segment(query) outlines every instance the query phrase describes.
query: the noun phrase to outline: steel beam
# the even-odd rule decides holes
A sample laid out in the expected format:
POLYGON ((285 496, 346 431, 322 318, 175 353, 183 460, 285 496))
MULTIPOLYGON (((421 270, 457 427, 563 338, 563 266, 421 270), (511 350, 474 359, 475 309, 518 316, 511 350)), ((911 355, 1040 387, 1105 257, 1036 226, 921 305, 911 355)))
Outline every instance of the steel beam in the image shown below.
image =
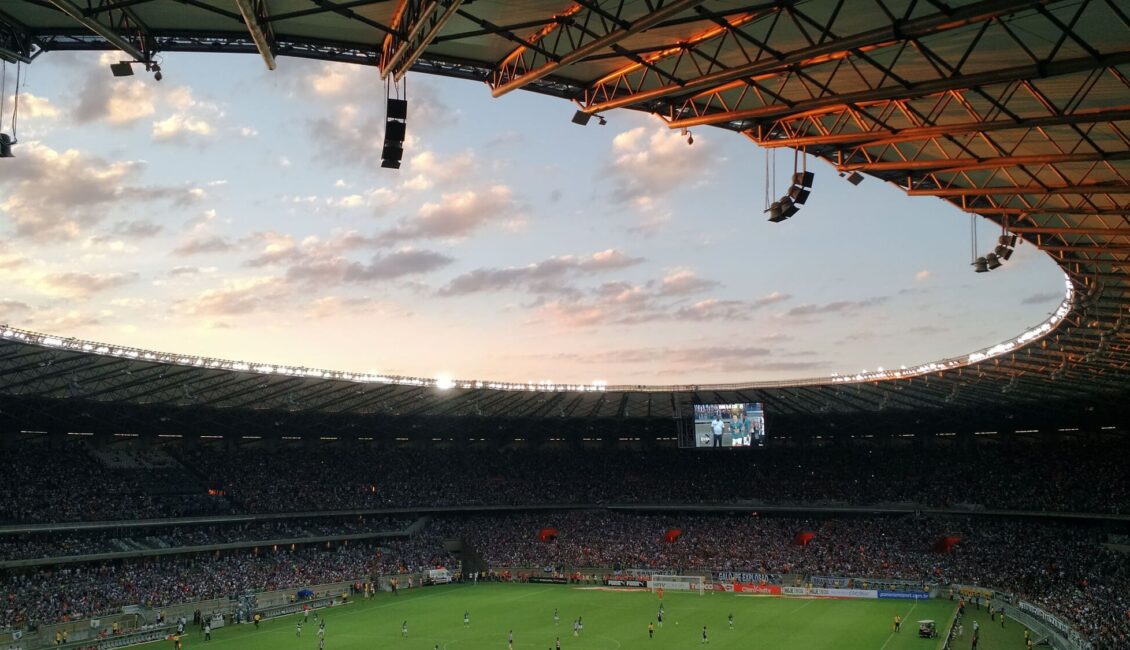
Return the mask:
POLYGON ((1130 228, 1113 227, 1109 228, 1079 227, 1019 226, 1011 226, 1007 229, 1015 234, 1056 235, 1097 236, 1120 237, 1130 237, 1130 228))
POLYGON ((904 189, 908 196, 959 197, 1001 195, 1011 196, 1024 195, 1102 194, 1130 194, 1130 186, 1126 185, 1102 184, 1086 184, 1084 185, 1058 186, 1045 187, 1037 186, 994 187, 973 187, 965 188, 953 187, 930 189, 904 189))
POLYGON ((276 62, 275 58, 276 42, 273 31, 269 21, 269 15, 266 0, 235 0, 249 33, 268 69, 272 71, 276 69, 276 62))
MULTIPOLYGON (((843 38, 837 38, 786 53, 771 53, 771 60, 753 61, 744 65, 724 69, 692 79, 595 103, 586 102, 583 110, 590 113, 603 111, 676 95, 680 95, 746 78, 764 75, 775 76, 786 70, 795 70, 822 63, 849 58, 860 53, 989 20, 1040 4, 1047 4, 1049 0, 1026 1, 1022 0, 987 0, 956 9, 940 12, 908 21, 896 20, 887 26, 862 32, 843 38)), ((596 96, 600 90, 594 87, 586 91, 586 99, 596 96)))
MULTIPOLYGON (((835 106, 857 105, 894 99, 905 99, 1014 81, 1039 79, 1109 68, 1130 63, 1130 52, 1122 51, 1097 58, 1083 57, 1054 62, 1044 62, 909 83, 905 85, 895 84, 884 88, 845 93, 831 93, 820 97, 783 104, 770 104, 749 109, 698 113, 694 100, 702 97, 711 96, 745 85, 744 81, 714 88, 701 95, 690 98, 679 108, 672 108, 672 118, 667 122, 670 128, 685 128, 729 122, 744 122, 790 115, 797 116, 835 106), (685 109, 694 113, 691 117, 679 118, 685 109)), ((770 73, 767 77, 777 76, 770 73)))
POLYGON ((502 60, 491 77, 492 95, 498 97, 523 87, 587 56, 613 46, 632 35, 640 33, 673 16, 701 4, 705 0, 670 0, 664 4, 663 0, 657 0, 649 12, 630 23, 604 16, 602 12, 579 3, 553 24, 542 30, 529 39, 530 44, 548 41, 551 34, 557 35, 554 41, 575 46, 571 50, 559 56, 547 57, 525 45, 515 49, 502 60), (605 33, 598 35, 590 31, 586 26, 591 19, 597 26, 612 27, 605 33), (587 12, 584 20, 577 17, 581 12, 587 12), (581 44, 587 38, 593 39, 581 44))
POLYGON ((387 35, 383 41, 380 67, 382 80, 387 78, 391 72, 394 81, 399 81, 419 58, 460 6, 463 0, 402 0, 392 25, 397 33, 387 35), (402 39, 400 33, 406 34, 402 39))
POLYGON ((751 132, 746 133, 764 148, 777 148, 781 147, 800 148, 811 146, 847 146, 863 148, 918 141, 936 137, 969 133, 981 133, 1013 129, 1041 128, 1050 126, 1073 125, 1130 120, 1130 107, 1105 109, 1018 119, 1007 119, 937 125, 926 127, 869 131, 823 135, 777 138, 759 136, 751 132))
POLYGON ((76 21, 114 46, 133 57, 135 61, 148 63, 150 59, 149 53, 144 53, 120 35, 105 25, 84 15, 83 11, 70 0, 47 0, 53 5, 76 21))
POLYGON ((1065 207, 1059 208, 1046 206, 1024 207, 1000 207, 989 206, 985 207, 971 207, 961 208, 965 212, 986 215, 1020 215, 1043 214, 1080 215, 1102 215, 1113 216, 1130 214, 1130 210, 1122 208, 1065 207))
POLYGON ((912 171, 951 172, 1014 166, 1060 164, 1082 162, 1094 162, 1130 160, 1130 150, 1125 151, 1017 156, 1007 156, 992 158, 976 158, 888 161, 853 163, 836 166, 841 171, 887 172, 912 171))

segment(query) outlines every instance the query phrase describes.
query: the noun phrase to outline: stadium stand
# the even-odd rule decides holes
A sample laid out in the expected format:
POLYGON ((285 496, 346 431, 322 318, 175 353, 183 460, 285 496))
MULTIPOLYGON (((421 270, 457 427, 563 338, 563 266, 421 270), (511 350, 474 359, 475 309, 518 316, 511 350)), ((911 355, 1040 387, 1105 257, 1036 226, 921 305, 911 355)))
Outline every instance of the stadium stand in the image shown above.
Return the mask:
POLYGON ((924 507, 1130 514, 1130 478, 1120 462, 1130 450, 1130 444, 1018 444, 999 446, 905 448, 805 449, 803 464, 797 464, 798 452, 789 449, 767 450, 755 457, 690 455, 671 449, 590 454, 579 463, 575 451, 379 449, 358 446, 343 454, 338 448, 189 448, 172 451, 179 464, 165 469, 106 469, 81 444, 27 445, 0 460, 0 485, 14 497, 0 504, 0 522, 144 519, 239 512, 262 513, 482 505, 662 503, 696 504, 755 503, 766 505, 868 505, 906 502, 924 507), (165 481, 168 486, 154 491, 149 483, 165 481))

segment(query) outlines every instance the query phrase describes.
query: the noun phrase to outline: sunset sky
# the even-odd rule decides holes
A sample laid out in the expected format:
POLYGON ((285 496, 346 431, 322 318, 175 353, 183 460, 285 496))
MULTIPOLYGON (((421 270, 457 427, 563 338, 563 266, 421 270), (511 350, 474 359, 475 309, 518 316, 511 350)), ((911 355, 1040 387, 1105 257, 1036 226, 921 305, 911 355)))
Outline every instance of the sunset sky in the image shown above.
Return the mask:
MULTIPOLYGON (((37 331, 169 351, 344 370, 513 381, 644 383, 698 383, 814 377, 925 362, 994 344, 1044 320, 1063 298, 1063 275, 1047 257, 1025 244, 1002 269, 979 275, 970 270, 970 217, 933 198, 913 198, 872 178, 852 187, 824 163, 808 160, 816 175, 812 196, 797 216, 779 225, 765 221, 766 154, 739 134, 708 128, 693 130, 694 145, 654 117, 622 110, 607 114, 608 125, 571 125, 572 104, 524 92, 493 100, 486 85, 419 75, 408 76, 410 110, 404 166, 398 171, 380 169, 384 87, 375 69, 284 58, 271 73, 256 55, 167 55, 160 84, 146 74, 115 80, 105 65, 117 56, 48 52, 26 68, 14 159, 0 160, 0 322, 37 331)), ((986 222, 979 225, 980 253, 990 251, 1000 230, 986 222)), ((8 131, 15 69, 8 65, 3 131, 8 131)), ((792 172, 792 152, 777 151, 778 180, 792 172)))

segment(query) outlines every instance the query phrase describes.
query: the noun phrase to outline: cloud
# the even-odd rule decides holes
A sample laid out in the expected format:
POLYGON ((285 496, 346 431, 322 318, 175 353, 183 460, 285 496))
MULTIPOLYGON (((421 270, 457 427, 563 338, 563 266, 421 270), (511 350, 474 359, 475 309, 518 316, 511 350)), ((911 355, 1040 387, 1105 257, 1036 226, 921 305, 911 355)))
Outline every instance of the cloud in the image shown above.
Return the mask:
POLYGON ((100 69, 96 75, 93 71, 86 75, 86 80, 79 92, 78 100, 71 116, 76 123, 83 124, 98 121, 121 127, 127 126, 156 113, 156 103, 152 86, 142 79, 120 79, 106 80, 100 69))
POLYGON ((670 271, 660 280, 659 295, 670 296, 695 295, 708 291, 721 285, 721 283, 698 276, 696 272, 687 268, 678 268, 670 271))
POLYGON ((139 239, 151 238, 162 232, 163 226, 154 222, 143 220, 132 220, 130 221, 119 221, 113 224, 111 232, 116 235, 139 239))
POLYGON ((169 270, 166 274, 172 277, 183 277, 196 275, 200 273, 200 268, 192 266, 176 266, 169 270))
POLYGON ((8 215, 18 237, 40 240, 75 239, 87 227, 101 221, 112 206, 143 202, 167 202, 177 206, 188 205, 200 199, 194 188, 182 187, 134 185, 129 183, 144 172, 144 164, 136 161, 110 161, 73 150, 58 151, 37 142, 31 142, 21 146, 20 164, 8 166, 0 177, 0 186, 7 191, 0 198, 0 210, 8 215))
POLYGON ((407 276, 424 274, 446 266, 453 262, 453 258, 437 252, 407 248, 390 253, 376 255, 367 263, 352 261, 339 257, 324 259, 315 258, 303 260, 290 266, 286 273, 287 279, 323 286, 336 283, 355 284, 363 284, 390 280, 407 276))
POLYGON ((204 291, 192 298, 179 300, 174 303, 175 310, 183 315, 204 316, 229 316, 249 314, 270 307, 276 307, 288 297, 287 285, 283 279, 278 277, 253 277, 247 278, 226 280, 221 287, 204 291))
POLYGON ((777 291, 774 291, 754 301, 754 306, 759 308, 791 299, 792 295, 777 291))
POLYGON ((172 254, 180 256, 186 256, 226 252, 234 249, 235 245, 225 238, 217 235, 205 236, 192 237, 180 243, 173 249, 172 254))
POLYGON ((650 130, 641 126, 618 134, 613 140, 612 159, 605 167, 605 175, 612 184, 612 201, 619 203, 635 202, 639 200, 650 201, 709 176, 715 162, 714 149, 709 141, 701 136, 695 139, 695 146, 688 146, 685 138, 676 131, 661 126, 650 130))
POLYGON ((1020 301, 1020 305, 1034 305, 1049 304, 1055 302, 1062 301, 1063 297, 1063 292, 1041 292, 1027 296, 1020 301))
POLYGON ((657 322, 745 321, 750 319, 759 308, 759 304, 738 300, 707 298, 688 304, 679 304, 685 300, 682 296, 671 297, 661 292, 661 282, 651 282, 643 286, 625 282, 611 282, 603 284, 586 296, 567 295, 555 300, 538 304, 532 323, 548 322, 567 328, 577 328, 598 325, 635 325, 657 322))
POLYGON ((42 278, 41 288, 53 295, 74 298, 84 298, 93 294, 110 290, 121 287, 136 281, 138 277, 138 273, 115 273, 99 274, 80 272, 64 272, 48 274, 42 278))
POLYGON ((380 307, 379 303, 370 297, 355 297, 345 298, 334 296, 325 296, 313 300, 304 312, 306 317, 314 319, 320 319, 329 318, 345 314, 353 315, 372 312, 380 307))
MULTIPOLYGON (((19 115, 20 119, 39 120, 56 120, 62 115, 62 111, 47 98, 37 96, 25 91, 19 94, 19 115)), ((6 109, 2 111, 5 116, 11 115, 15 105, 13 96, 6 98, 0 98, 0 102, 4 102, 6 109)))
POLYGON ((8 299, 0 299, 0 315, 5 316, 11 315, 15 313, 20 313, 30 311, 31 307, 27 303, 20 301, 8 299))
POLYGON ((857 301, 837 301, 821 304, 807 304, 794 307, 786 312, 787 316, 799 317, 827 314, 841 314, 850 313, 885 303, 889 299, 886 297, 876 297, 857 301))
POLYGON ((495 185, 484 191, 467 190, 460 192, 443 194, 439 202, 428 202, 421 206, 416 216, 381 234, 380 241, 388 243, 417 239, 443 238, 448 239, 463 239, 480 228, 493 223, 512 223, 520 218, 520 209, 509 188, 502 185, 495 185))
POLYGON ((446 157, 437 156, 434 151, 424 151, 410 158, 408 162, 408 169, 415 174, 401 184, 403 188, 414 190, 426 190, 435 186, 450 187, 463 181, 476 169, 477 163, 473 154, 469 151, 454 156, 446 157))
POLYGON ((152 138, 157 142, 176 143, 201 143, 218 132, 216 123, 225 115, 217 104, 198 99, 191 88, 187 86, 177 86, 162 95, 163 104, 173 111, 164 119, 152 122, 152 138))
POLYGON ((914 275, 914 280, 919 283, 928 279, 932 276, 932 272, 928 270, 921 270, 914 275))
POLYGON ((489 291, 498 291, 510 289, 523 289, 535 293, 545 293, 569 291, 562 283, 568 276, 580 274, 593 274, 630 267, 644 261, 640 258, 635 258, 615 249, 609 249, 587 256, 555 256, 542 261, 519 267, 476 269, 456 277, 437 292, 444 296, 465 295, 489 291))
POLYGON ((152 126, 152 133, 154 140, 165 142, 187 142, 191 136, 206 137, 211 135, 216 131, 210 123, 202 119, 180 114, 174 114, 163 120, 154 122, 152 126))

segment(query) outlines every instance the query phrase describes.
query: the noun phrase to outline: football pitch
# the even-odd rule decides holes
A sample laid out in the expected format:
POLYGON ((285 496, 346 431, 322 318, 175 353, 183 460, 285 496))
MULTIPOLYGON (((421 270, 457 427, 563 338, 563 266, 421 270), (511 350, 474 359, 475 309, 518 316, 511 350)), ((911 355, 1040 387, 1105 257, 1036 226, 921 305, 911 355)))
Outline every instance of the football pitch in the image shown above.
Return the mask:
MULTIPOLYGON (((706 625, 710 648, 754 650, 937 650, 941 639, 919 639, 916 620, 933 619, 944 629, 955 610, 951 601, 843 600, 778 598, 728 594, 666 593, 664 624, 649 640, 647 625, 656 621, 658 598, 647 591, 613 591, 581 586, 523 584, 445 585, 402 592, 398 597, 383 593, 371 599, 318 612, 326 620, 325 649, 352 650, 383 648, 402 650, 497 650, 506 649, 508 632, 513 630, 515 650, 551 650, 559 637, 563 650, 680 649, 702 646, 702 627, 706 625), (902 615, 904 623, 901 633, 892 632, 894 615, 902 615), (583 632, 574 637, 572 620, 583 617, 583 632), (463 626, 463 612, 470 613, 470 625, 463 626), (734 627, 730 630, 726 618, 733 613, 734 627), (406 638, 400 628, 405 620, 409 630, 406 638), (559 612, 559 623, 553 621, 554 608, 559 612)), ((265 621, 257 631, 251 624, 219 629, 207 644, 197 630, 184 637, 184 647, 220 650, 315 650, 320 646, 316 623, 312 615, 298 637, 295 630, 301 614, 265 621)), ((1021 626, 1012 621, 1008 630, 992 630, 993 639, 982 638, 982 649, 1023 647, 1021 626)), ((970 634, 956 646, 964 649, 970 634)), ((973 617, 966 616, 967 630, 973 617)))

